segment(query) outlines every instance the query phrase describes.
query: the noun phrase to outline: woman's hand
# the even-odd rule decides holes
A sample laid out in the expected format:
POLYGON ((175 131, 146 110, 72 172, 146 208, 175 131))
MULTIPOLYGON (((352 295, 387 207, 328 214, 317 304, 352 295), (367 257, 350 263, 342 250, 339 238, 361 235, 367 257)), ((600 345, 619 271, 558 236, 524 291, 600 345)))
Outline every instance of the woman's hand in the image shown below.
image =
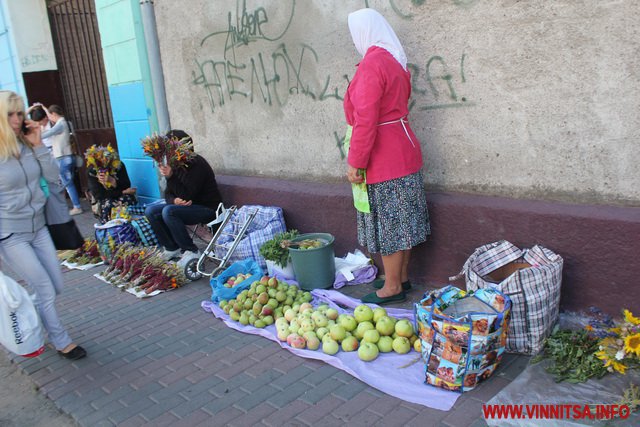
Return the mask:
POLYGON ((31 120, 25 119, 23 124, 27 127, 27 132, 23 134, 25 141, 30 144, 33 148, 43 145, 41 137, 41 129, 38 123, 31 120))
POLYGON ((347 165, 347 177, 349 181, 350 182, 354 184, 362 183, 363 182, 363 178, 360 174, 357 168, 352 167, 351 165, 347 165))
POLYGON ((170 178, 172 174, 172 169, 170 166, 166 165, 159 165, 159 170, 162 175, 166 178, 170 178))
POLYGON ((179 198, 176 197, 174 200, 174 204, 176 205, 183 206, 190 206, 192 203, 193 202, 189 200, 189 201, 179 198))
POLYGON ((131 187, 122 191, 122 194, 127 195, 135 195, 137 191, 137 188, 133 187, 131 187))
POLYGON ((111 184, 114 188, 116 184, 116 180, 115 178, 110 176, 104 172, 100 172, 96 175, 98 180, 106 189, 109 184, 111 184))

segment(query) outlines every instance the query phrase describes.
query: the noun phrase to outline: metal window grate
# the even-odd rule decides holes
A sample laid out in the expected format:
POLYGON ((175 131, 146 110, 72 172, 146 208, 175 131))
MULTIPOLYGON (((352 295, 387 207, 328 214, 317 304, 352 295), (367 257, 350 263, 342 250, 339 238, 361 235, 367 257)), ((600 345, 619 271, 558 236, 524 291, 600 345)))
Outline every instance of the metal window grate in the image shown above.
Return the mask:
POLYGON ((95 9, 94 0, 57 0, 48 2, 48 10, 57 62, 62 85, 66 114, 73 122, 76 130, 113 128, 113 123, 97 20, 95 9))

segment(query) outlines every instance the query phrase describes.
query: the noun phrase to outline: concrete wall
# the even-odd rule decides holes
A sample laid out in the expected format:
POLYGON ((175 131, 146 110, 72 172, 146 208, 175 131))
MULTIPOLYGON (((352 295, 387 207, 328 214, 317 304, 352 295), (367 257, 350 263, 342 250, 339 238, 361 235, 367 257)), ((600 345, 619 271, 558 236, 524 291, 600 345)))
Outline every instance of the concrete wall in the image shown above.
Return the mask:
POLYGON ((640 177, 635 170, 640 158, 637 142, 640 135, 639 34, 640 9, 634 0, 609 1, 421 0, 277 1, 193 0, 182 2, 156 0, 156 11, 171 123, 193 134, 197 148, 211 161, 216 171, 228 174, 327 182, 344 182, 344 155, 339 144, 344 131, 342 96, 359 59, 351 42, 346 21, 347 13, 369 4, 386 16, 402 40, 413 71, 413 94, 410 120, 424 147, 427 189, 568 202, 640 205, 640 177))

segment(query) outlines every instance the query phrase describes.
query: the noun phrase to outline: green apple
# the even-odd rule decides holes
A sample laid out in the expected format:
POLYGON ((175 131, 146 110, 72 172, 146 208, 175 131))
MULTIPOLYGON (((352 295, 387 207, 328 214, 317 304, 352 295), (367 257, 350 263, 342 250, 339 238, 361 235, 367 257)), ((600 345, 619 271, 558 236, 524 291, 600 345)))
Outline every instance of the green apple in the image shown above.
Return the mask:
POLYGON ((395 327, 395 331, 397 335, 402 337, 409 338, 414 334, 413 326, 409 320, 405 319, 401 319, 396 322, 395 327))
POLYGON ((413 344, 413 348, 416 352, 421 353, 421 341, 420 339, 416 339, 413 344))
POLYGON ((343 351, 348 352, 355 351, 358 349, 359 343, 357 339, 353 336, 349 336, 351 337, 347 337, 342 341, 341 346, 343 351))
POLYGON ((339 314, 339 313, 336 309, 332 308, 330 308, 326 310, 326 317, 330 320, 334 320, 334 321, 338 318, 339 314))
POLYGON ((360 359, 367 362, 373 360, 377 358, 379 353, 379 350, 377 345, 373 343, 365 341, 361 343, 358 349, 358 355, 360 359))
POLYGON ((323 340, 322 345, 322 349, 325 354, 334 355, 339 351, 339 347, 338 343, 334 340, 329 338, 330 339, 323 340))
POLYGON ((369 342, 375 344, 380 340, 380 335, 378 331, 374 329, 372 329, 364 332, 363 339, 363 341, 369 342))
POLYGON ((393 340, 393 345, 392 343, 393 349, 394 351, 399 354, 405 354, 409 352, 411 348, 411 345, 409 339, 405 337, 400 336, 393 340))
POLYGON ((320 327, 315 331, 317 336, 321 339, 326 335, 327 335, 329 331, 327 327, 320 327))
POLYGON ((340 320, 340 325, 347 331, 353 331, 355 330, 357 326, 357 322, 354 316, 350 315, 343 315, 341 319, 340 320))
POLYGON ((333 325, 329 330, 329 334, 333 340, 340 342, 341 341, 346 338, 346 332, 344 327, 340 325, 333 325))
POLYGON ((360 341, 364 337, 364 333, 369 330, 375 330, 375 329, 374 325, 370 322, 368 321, 364 321, 358 324, 356 329, 354 332, 355 337, 359 339, 360 341))
POLYGON ((360 323, 365 321, 369 322, 373 320, 373 311, 368 305, 362 304, 357 306, 354 310, 354 316, 357 322, 360 323))
POLYGON ((326 327, 328 323, 328 320, 326 316, 319 311, 314 311, 311 317, 317 327, 326 327))
POLYGON ((380 334, 382 336, 391 336, 394 332, 394 322, 387 316, 382 316, 376 323, 376 329, 380 334))
POLYGON ((378 342, 377 343, 378 349, 379 347, 380 352, 385 353, 391 352, 393 349, 393 339, 389 336, 381 336, 378 342))
POLYGON ((320 341, 317 336, 316 337, 315 335, 306 340, 306 347, 311 350, 316 350, 318 349, 320 345, 320 341))

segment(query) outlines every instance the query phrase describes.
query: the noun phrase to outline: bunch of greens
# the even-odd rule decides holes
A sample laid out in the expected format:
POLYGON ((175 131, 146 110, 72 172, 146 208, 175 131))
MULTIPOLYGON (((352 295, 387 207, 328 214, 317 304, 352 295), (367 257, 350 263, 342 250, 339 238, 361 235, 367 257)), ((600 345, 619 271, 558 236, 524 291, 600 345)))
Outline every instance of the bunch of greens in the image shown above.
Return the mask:
POLYGON ((289 252, 288 248, 282 246, 281 243, 292 239, 300 235, 296 229, 277 234, 270 240, 264 243, 261 247, 259 252, 262 257, 282 267, 286 266, 289 260, 289 252))
POLYGON ((552 335, 546 339, 542 353, 533 359, 532 364, 548 358, 554 362, 546 368, 547 372, 554 374, 556 382, 566 381, 570 383, 577 383, 584 382, 593 377, 600 378, 607 374, 607 369, 595 353, 599 351, 599 340, 584 330, 564 330, 556 329, 552 335))

